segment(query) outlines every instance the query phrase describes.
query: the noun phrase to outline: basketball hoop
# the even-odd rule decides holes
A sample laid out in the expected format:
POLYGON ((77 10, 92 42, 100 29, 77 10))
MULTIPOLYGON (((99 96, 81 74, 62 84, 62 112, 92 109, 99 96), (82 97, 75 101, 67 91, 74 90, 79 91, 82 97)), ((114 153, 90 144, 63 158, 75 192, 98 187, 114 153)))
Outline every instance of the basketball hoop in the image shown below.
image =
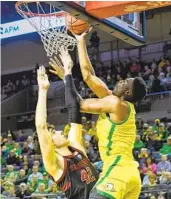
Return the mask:
POLYGON ((17 11, 23 18, 27 19, 30 24, 34 27, 40 36, 42 41, 44 45, 44 48, 46 52, 48 57, 52 57, 55 53, 56 55, 60 52, 61 48, 63 49, 67 49, 71 51, 72 51, 77 43, 76 39, 72 37, 67 34, 66 19, 66 17, 67 13, 62 11, 59 9, 49 4, 42 2, 24 1, 20 1, 15 4, 15 7, 17 11))

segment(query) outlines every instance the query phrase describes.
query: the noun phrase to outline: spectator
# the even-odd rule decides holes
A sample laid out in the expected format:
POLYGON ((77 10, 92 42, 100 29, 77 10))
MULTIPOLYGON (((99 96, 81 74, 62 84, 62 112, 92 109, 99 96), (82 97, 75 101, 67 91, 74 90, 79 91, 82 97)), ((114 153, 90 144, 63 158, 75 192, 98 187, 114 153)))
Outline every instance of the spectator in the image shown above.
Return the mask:
POLYGON ((141 141, 141 139, 140 135, 136 135, 136 139, 134 145, 134 150, 136 151, 138 151, 145 146, 144 145, 143 141, 141 141))
POLYGON ((88 96, 88 92, 85 84, 83 84, 85 83, 81 81, 79 87, 81 97, 84 98, 88 96))
POLYGON ((28 146, 32 151, 34 148, 34 142, 32 136, 29 136, 27 140, 28 144, 28 146))
POLYGON ((145 174, 147 173, 147 169, 150 168, 152 173, 156 173, 156 170, 157 166, 154 162, 154 160, 150 157, 148 157, 145 162, 142 168, 142 173, 145 174))
POLYGON ((25 162, 24 164, 23 162, 23 168, 25 171, 26 175, 30 175, 31 173, 31 169, 29 169, 28 165, 29 164, 25 162))
POLYGON ((167 78, 171 77, 171 66, 168 66, 166 69, 166 76, 167 78))
POLYGON ((91 127, 88 131, 88 133, 92 136, 96 136, 96 124, 93 120, 91 123, 91 127))
POLYGON ((58 192, 58 188, 56 183, 54 181, 51 187, 50 186, 49 193, 52 194, 57 194, 58 192))
POLYGON ((141 68, 139 63, 133 62, 133 63, 130 68, 131 75, 132 77, 136 77, 140 71, 141 68))
POLYGON ((149 134, 148 139, 146 143, 146 147, 152 151, 159 151, 162 146, 162 143, 159 136, 158 135, 157 131, 153 131, 155 132, 151 134, 149 134))
POLYGON ((8 151, 6 146, 3 146, 2 149, 2 156, 5 160, 8 156, 8 151))
POLYGON ((16 156, 17 156, 21 155, 22 151, 20 146, 18 142, 16 142, 15 141, 13 150, 16 156))
POLYGON ((82 122, 83 128, 86 124, 87 120, 87 118, 83 116, 82 118, 82 122))
POLYGON ((139 116, 138 116, 136 121, 136 125, 137 129, 142 129, 143 127, 144 122, 142 118, 139 116))
POLYGON ((158 132, 158 130, 160 123, 160 119, 156 119, 153 126, 154 127, 152 128, 158 132))
POLYGON ((138 159, 141 166, 143 163, 145 163, 146 159, 147 157, 148 159, 148 152, 146 148, 142 148, 140 151, 139 156, 138 154, 138 159))
POLYGON ((11 133, 8 133, 7 138, 7 142, 5 143, 6 149, 7 147, 8 152, 14 148, 14 141, 13 141, 11 133))
POLYGON ((150 140, 153 134, 154 133, 153 128, 152 126, 149 126, 146 132, 146 133, 145 137, 143 134, 143 140, 146 141, 150 140))
POLYGON ((27 183, 28 189, 29 192, 32 193, 36 191, 40 182, 42 181, 40 179, 39 181, 37 175, 33 175, 32 178, 29 179, 27 183))
POLYGON ((3 87, 1 91, 1 100, 3 100, 7 98, 7 96, 5 88, 3 87))
POLYGON ((50 179, 49 178, 46 172, 45 173, 44 171, 43 176, 42 182, 45 186, 46 191, 48 189, 53 185, 53 181, 50 179))
POLYGON ((32 149, 28 147, 28 143, 26 142, 24 142, 23 145, 22 150, 22 154, 32 154, 33 150, 32 149))
POLYGON ((97 35, 97 31, 94 31, 91 36, 89 41, 90 41, 91 44, 90 45, 91 49, 92 47, 95 48, 99 48, 100 40, 99 36, 97 35))
POLYGON ((99 173, 103 172, 102 171, 103 163, 101 160, 99 160, 95 162, 94 165, 94 166, 99 173))
POLYGON ((118 82, 122 80, 121 76, 122 75, 118 74, 116 76, 116 82, 118 82))
POLYGON ((2 150, 0 148, 0 159, 1 165, 2 167, 6 165, 6 160, 5 159, 2 155, 2 150))
POLYGON ((27 185, 25 183, 21 183, 19 186, 19 190, 17 190, 16 194, 16 198, 17 197, 21 199, 25 199, 24 198, 31 195, 27 190, 27 185))
POLYGON ((106 79, 106 83, 108 87, 109 88, 113 88, 114 84, 114 79, 109 75, 107 75, 106 79))
POLYGON ((167 139, 167 144, 163 145, 163 146, 160 151, 161 154, 171 154, 171 137, 170 135, 167 139))
POLYGON ((99 156, 99 154, 98 147, 95 145, 94 145, 91 143, 89 147, 88 154, 88 156, 91 162, 93 163, 97 161, 99 156))
POLYGON ((143 127, 143 131, 142 140, 145 141, 146 141, 146 139, 148 132, 149 125, 146 123, 144 123, 143 127))
POLYGON ((26 141, 28 136, 23 134, 25 133, 21 130, 19 130, 18 133, 17 142, 21 142, 26 141))
POLYGON ((161 57, 161 61, 159 63, 158 67, 161 68, 165 67, 169 65, 169 61, 163 57, 161 57))
POLYGON ((9 181, 6 181, 2 184, 1 182, 1 191, 3 196, 8 196, 10 187, 15 185, 13 183, 9 181))
POLYGON ((159 136, 161 140, 166 141, 167 141, 168 136, 168 132, 165 128, 165 127, 164 123, 160 123, 158 129, 159 136))
POLYGON ((167 90, 167 78, 165 77, 165 73, 164 72, 160 72, 159 77, 158 77, 160 81, 160 85, 162 86, 162 90, 167 90))
POLYGON ((143 178, 142 184, 143 186, 147 186, 149 183, 149 177, 151 173, 152 175, 152 172, 150 168, 147 168, 147 171, 143 178))
POLYGON ((156 186, 157 178, 156 174, 152 173, 150 173, 149 178, 149 184, 148 182, 147 186, 154 186, 152 187, 156 186))
POLYGON ((162 161, 157 164, 157 174, 159 175, 163 174, 161 173, 165 171, 167 172, 171 172, 171 164, 168 160, 167 162, 167 155, 162 155, 161 160, 162 161))
POLYGON ((12 93, 13 91, 14 86, 11 80, 8 80, 6 87, 5 85, 6 92, 8 95, 12 93))
POLYGON ((10 180, 15 178, 15 174, 14 167, 13 165, 8 165, 7 168, 8 170, 6 174, 5 175, 4 181, 8 181, 9 180, 10 181, 12 181, 10 180))
POLYGON ((96 56, 95 60, 99 61, 98 60, 98 53, 100 41, 100 37, 97 35, 97 31, 94 31, 91 36, 89 40, 90 42, 90 46, 89 46, 92 50, 92 57, 94 61, 94 56, 96 56))
POLYGON ((21 183, 27 183, 28 175, 27 177, 26 173, 24 169, 21 169, 18 174, 14 183, 15 185, 19 185, 21 183))
POLYGON ((14 87, 14 91, 17 92, 23 89, 24 85, 23 87, 23 84, 21 84, 20 80, 16 80, 14 87))
POLYGON ((8 157, 7 156, 6 163, 9 165, 18 165, 18 167, 20 163, 19 156, 16 155, 13 150, 11 150, 8 157))
POLYGON ((171 184, 171 172, 162 172, 162 174, 159 179, 161 185, 162 184, 171 184))
POLYGON ((37 171, 39 170, 38 166, 33 166, 32 170, 32 174, 30 176, 29 174, 28 181, 31 181, 33 177, 33 176, 37 176, 38 180, 42 180, 42 174, 39 172, 37 171))
POLYGON ((23 75, 23 79, 21 81, 23 87, 28 87, 26 86, 30 85, 30 82, 28 78, 26 78, 26 75, 23 75))
POLYGON ((157 65, 155 59, 153 59, 153 61, 151 65, 151 70, 153 75, 156 76, 157 75, 158 77, 157 65))
POLYGON ((149 80, 149 77, 151 73, 152 73, 150 68, 149 68, 147 64, 144 68, 145 71, 143 75, 143 79, 145 80, 149 80))
POLYGON ((154 75, 150 75, 149 78, 148 83, 147 81, 148 93, 151 93, 151 89, 153 84, 154 79, 154 75))
POLYGON ((33 166, 36 166, 40 169, 38 170, 40 173, 44 173, 45 172, 45 168, 40 166, 40 162, 37 160, 36 159, 33 163, 33 166))
POLYGON ((154 76, 154 79, 152 85, 151 92, 155 93, 158 92, 162 91, 163 89, 161 85, 160 84, 160 79, 159 81, 158 76, 154 76))
POLYGON ((38 194, 47 194, 46 190, 45 189, 45 184, 44 183, 40 183, 38 186, 38 188, 32 195, 32 196, 36 196, 38 194))
POLYGON ((10 186, 8 192, 7 190, 6 194, 2 194, 5 196, 9 198, 17 197, 16 196, 15 191, 15 187, 14 186, 10 186))

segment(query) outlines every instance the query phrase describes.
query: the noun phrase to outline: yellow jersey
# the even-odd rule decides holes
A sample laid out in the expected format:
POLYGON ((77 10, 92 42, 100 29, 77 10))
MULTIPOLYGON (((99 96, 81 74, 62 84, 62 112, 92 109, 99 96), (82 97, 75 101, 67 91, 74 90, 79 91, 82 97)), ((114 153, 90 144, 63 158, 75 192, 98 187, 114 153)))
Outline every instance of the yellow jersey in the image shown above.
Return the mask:
POLYGON ((111 121, 109 117, 105 114, 100 115, 96 125, 97 132, 97 136, 99 141, 98 143, 100 155, 103 162, 111 156, 115 156, 120 155, 124 156, 128 159, 133 160, 133 158, 132 149, 133 149, 136 136, 135 114, 135 112, 134 106, 132 103, 126 102, 128 103, 129 111, 128 117, 123 121, 120 123, 115 123, 111 121))
MULTIPOLYGON (((111 121, 109 117, 105 114, 101 114, 98 120, 96 125, 97 131, 98 143, 100 155, 103 162, 103 168, 96 186, 97 193, 98 193, 111 199, 116 198, 124 198, 125 195, 128 192, 135 195, 136 199, 138 198, 141 188, 141 179, 137 168, 138 164, 134 159, 132 151, 134 144, 136 136, 135 113, 134 105, 128 102, 129 112, 128 117, 120 123, 115 123, 111 121), (131 190, 134 190, 134 187, 136 187, 136 192, 132 193, 131 190)), ((132 195, 130 198, 133 199, 132 195)), ((130 197, 125 197, 126 198, 130 197)))

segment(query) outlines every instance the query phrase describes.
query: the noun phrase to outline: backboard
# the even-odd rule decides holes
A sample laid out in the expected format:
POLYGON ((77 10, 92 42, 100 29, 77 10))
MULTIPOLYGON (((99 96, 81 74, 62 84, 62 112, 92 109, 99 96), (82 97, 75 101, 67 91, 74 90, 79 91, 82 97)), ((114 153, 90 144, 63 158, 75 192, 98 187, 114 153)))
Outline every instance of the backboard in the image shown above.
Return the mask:
POLYGON ((136 46, 142 45, 145 43, 146 37, 145 32, 146 34, 145 13, 146 12, 136 12, 116 17, 115 16, 103 19, 99 19, 93 16, 86 12, 85 7, 85 5, 86 1, 68 1, 54 2, 50 1, 52 2, 45 2, 48 3, 55 5, 53 6, 58 6, 60 9, 70 13, 77 18, 83 20, 96 27, 110 34, 119 39, 136 46))

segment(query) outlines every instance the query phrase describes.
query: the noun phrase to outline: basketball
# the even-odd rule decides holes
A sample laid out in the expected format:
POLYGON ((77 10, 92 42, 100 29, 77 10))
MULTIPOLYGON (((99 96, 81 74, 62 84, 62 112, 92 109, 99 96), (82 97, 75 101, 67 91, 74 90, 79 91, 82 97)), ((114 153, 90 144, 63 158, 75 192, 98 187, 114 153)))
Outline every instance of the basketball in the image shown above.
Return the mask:
POLYGON ((84 21, 76 19, 76 18, 68 14, 67 15, 66 20, 66 24, 69 31, 74 34, 79 35, 83 33, 84 32, 89 29, 90 25, 89 27, 89 24, 84 21))

